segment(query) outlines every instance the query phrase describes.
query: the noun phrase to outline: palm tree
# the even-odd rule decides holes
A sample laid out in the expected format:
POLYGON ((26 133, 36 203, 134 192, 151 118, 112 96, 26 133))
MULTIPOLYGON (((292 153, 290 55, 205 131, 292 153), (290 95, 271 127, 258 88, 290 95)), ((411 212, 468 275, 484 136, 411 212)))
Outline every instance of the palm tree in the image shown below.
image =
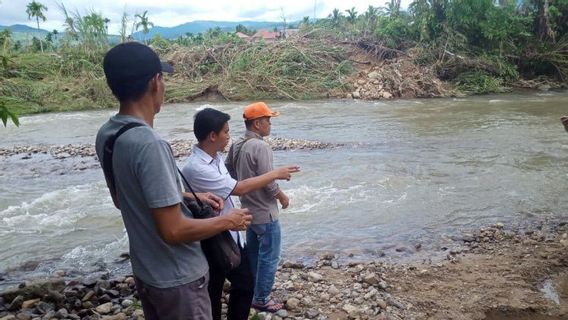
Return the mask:
POLYGON ((300 24, 302 26, 308 26, 310 25, 309 16, 304 16, 303 19, 300 24))
POLYGON ((63 3, 59 3, 58 5, 62 13, 64 14, 65 18, 65 24, 64 22, 65 30, 65 34, 70 38, 74 40, 78 40, 79 39, 79 35, 77 30, 76 30, 74 18, 72 16, 66 9, 66 8, 63 3))
POLYGON ((357 17, 357 10, 356 12, 355 7, 351 7, 353 8, 346 10, 347 14, 348 14, 347 19, 347 20, 352 26, 355 22, 357 17))
POLYGON ((7 28, 0 31, 0 45, 4 46, 9 45, 10 40, 12 35, 12 32, 10 31, 11 30, 7 28))
POLYGON ((400 11, 401 0, 392 0, 389 2, 385 2, 385 7, 384 7, 379 8, 388 16, 395 17, 399 15, 400 11))
POLYGON ((335 8, 329 16, 329 17, 331 20, 332 25, 336 27, 339 25, 340 20, 342 16, 341 11, 340 13, 339 9, 335 8))
MULTIPOLYGON (((40 32, 39 18, 43 21, 46 21, 46 18, 43 12, 44 10, 47 11, 48 9, 46 6, 34 0, 26 6, 26 13, 28 14, 28 18, 30 21, 33 17, 34 18, 36 19, 38 32, 40 32)), ((43 51, 43 46, 40 38, 40 46, 42 53, 43 51)))
POLYGON ((367 10, 364 14, 364 17, 367 24, 367 30, 366 28, 365 33, 366 35, 368 31, 374 32, 376 27, 378 11, 378 8, 375 7, 371 5, 369 5, 367 10))
POLYGON ((153 23, 149 21, 147 14, 147 9, 142 15, 138 14, 135 15, 136 18, 140 18, 140 22, 136 23, 136 30, 138 30, 140 26, 142 26, 142 30, 144 34, 144 41, 146 44, 146 35, 147 35, 149 31, 149 27, 151 28, 155 27, 153 23))

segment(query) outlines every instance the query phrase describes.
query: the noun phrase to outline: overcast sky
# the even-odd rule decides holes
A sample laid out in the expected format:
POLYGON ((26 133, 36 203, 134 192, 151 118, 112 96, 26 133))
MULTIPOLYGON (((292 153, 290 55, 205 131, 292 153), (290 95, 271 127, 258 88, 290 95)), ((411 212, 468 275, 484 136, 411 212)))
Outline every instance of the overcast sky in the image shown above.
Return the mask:
MULTIPOLYGON (((237 21, 282 21, 283 14, 288 22, 300 20, 305 16, 315 17, 324 18, 335 8, 339 8, 342 12, 354 6, 359 13, 364 12, 370 4, 376 7, 383 6, 387 0, 374 1, 366 0, 295 0, 273 1, 249 0, 212 0, 208 1, 184 0, 36 0, 49 8, 45 15, 48 21, 39 23, 42 29, 50 30, 57 29, 62 32, 64 19, 58 4, 63 3, 69 12, 77 10, 82 16, 94 11, 110 19, 109 32, 113 34, 118 33, 122 13, 126 11, 131 17, 136 13, 142 13, 147 9, 149 20, 157 26, 171 27, 196 20, 237 21)), ((32 0, 0 0, 0 25, 23 24, 36 27, 35 21, 29 21, 26 12, 26 6, 32 0)), ((412 0, 402 0, 402 7, 406 8, 412 0)))

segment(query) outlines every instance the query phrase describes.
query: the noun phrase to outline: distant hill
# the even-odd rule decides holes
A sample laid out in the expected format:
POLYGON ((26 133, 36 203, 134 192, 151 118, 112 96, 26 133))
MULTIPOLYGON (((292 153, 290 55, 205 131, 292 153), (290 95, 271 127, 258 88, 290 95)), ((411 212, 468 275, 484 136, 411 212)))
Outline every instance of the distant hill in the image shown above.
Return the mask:
MULTIPOLYGON (((218 27, 225 32, 234 32, 237 25, 242 24, 247 28, 257 30, 264 29, 271 30, 276 27, 279 28, 282 26, 282 22, 268 22, 242 21, 238 22, 220 21, 194 21, 171 27, 164 27, 156 26, 150 30, 148 34, 145 37, 142 31, 138 31, 133 34, 134 39, 140 40, 153 38, 157 33, 163 38, 170 39, 174 39, 187 33, 192 33, 194 34, 203 33, 210 29, 218 27)), ((35 28, 26 25, 16 24, 9 26, 4 26, 0 25, 0 31, 7 28, 17 37, 21 36, 34 35, 40 34, 42 38, 49 32, 40 28, 40 32, 35 28)), ((118 36, 110 35, 113 39, 118 36)))
MULTIPOLYGON (((243 21, 238 22, 218 21, 195 21, 172 27, 163 27, 157 26, 151 29, 146 36, 147 39, 151 39, 157 34, 164 38, 171 39, 190 33, 196 34, 199 33, 203 33, 210 29, 218 27, 223 31, 228 32, 234 32, 237 25, 242 24, 247 28, 256 30, 263 29, 267 29, 271 30, 277 27, 281 27, 282 23, 280 22, 265 22, 243 21)), ((143 32, 139 31, 134 33, 134 38, 140 40, 144 38, 143 32)))
POLYGON ((1 26, 0 24, 0 30, 8 29, 12 32, 32 33, 35 34, 37 33, 46 34, 49 32, 40 28, 39 32, 38 29, 26 25, 16 24, 15 25, 7 26, 1 26))

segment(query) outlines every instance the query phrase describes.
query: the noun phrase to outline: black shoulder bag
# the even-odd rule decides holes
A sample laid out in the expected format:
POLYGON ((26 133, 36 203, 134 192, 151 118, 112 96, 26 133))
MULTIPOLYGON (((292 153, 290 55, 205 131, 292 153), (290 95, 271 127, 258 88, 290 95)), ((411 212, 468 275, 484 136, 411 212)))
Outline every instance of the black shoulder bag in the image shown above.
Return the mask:
MULTIPOLYGON (((233 239, 229 231, 224 231, 207 239, 201 240, 201 246, 211 268, 227 273, 237 267, 241 263, 241 258, 239 246, 233 239)), ((197 196, 184 176, 178 168, 179 173, 190 191, 193 195, 195 199, 194 201, 184 201, 187 206, 191 211, 195 219, 205 219, 218 216, 218 213, 214 211, 214 209, 207 204, 202 202, 197 196)))
POLYGON ((107 139, 104 146, 103 153, 103 160, 101 163, 102 168, 112 197, 118 201, 116 197, 117 196, 115 182, 113 171, 113 166, 112 162, 113 155, 114 145, 116 141, 122 134, 131 129, 135 127, 144 126, 144 124, 136 122, 130 122, 119 129, 117 133, 107 139))

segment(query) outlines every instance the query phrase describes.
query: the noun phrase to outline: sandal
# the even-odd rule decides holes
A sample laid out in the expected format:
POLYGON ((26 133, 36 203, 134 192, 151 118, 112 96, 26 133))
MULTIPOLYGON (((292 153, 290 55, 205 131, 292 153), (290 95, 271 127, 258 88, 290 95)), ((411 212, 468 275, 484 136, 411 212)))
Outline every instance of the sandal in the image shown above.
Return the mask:
POLYGON ((253 303, 252 306, 255 309, 261 312, 265 312, 274 313, 278 312, 280 310, 284 309, 284 305, 283 303, 279 303, 272 299, 265 304, 259 304, 253 303))

